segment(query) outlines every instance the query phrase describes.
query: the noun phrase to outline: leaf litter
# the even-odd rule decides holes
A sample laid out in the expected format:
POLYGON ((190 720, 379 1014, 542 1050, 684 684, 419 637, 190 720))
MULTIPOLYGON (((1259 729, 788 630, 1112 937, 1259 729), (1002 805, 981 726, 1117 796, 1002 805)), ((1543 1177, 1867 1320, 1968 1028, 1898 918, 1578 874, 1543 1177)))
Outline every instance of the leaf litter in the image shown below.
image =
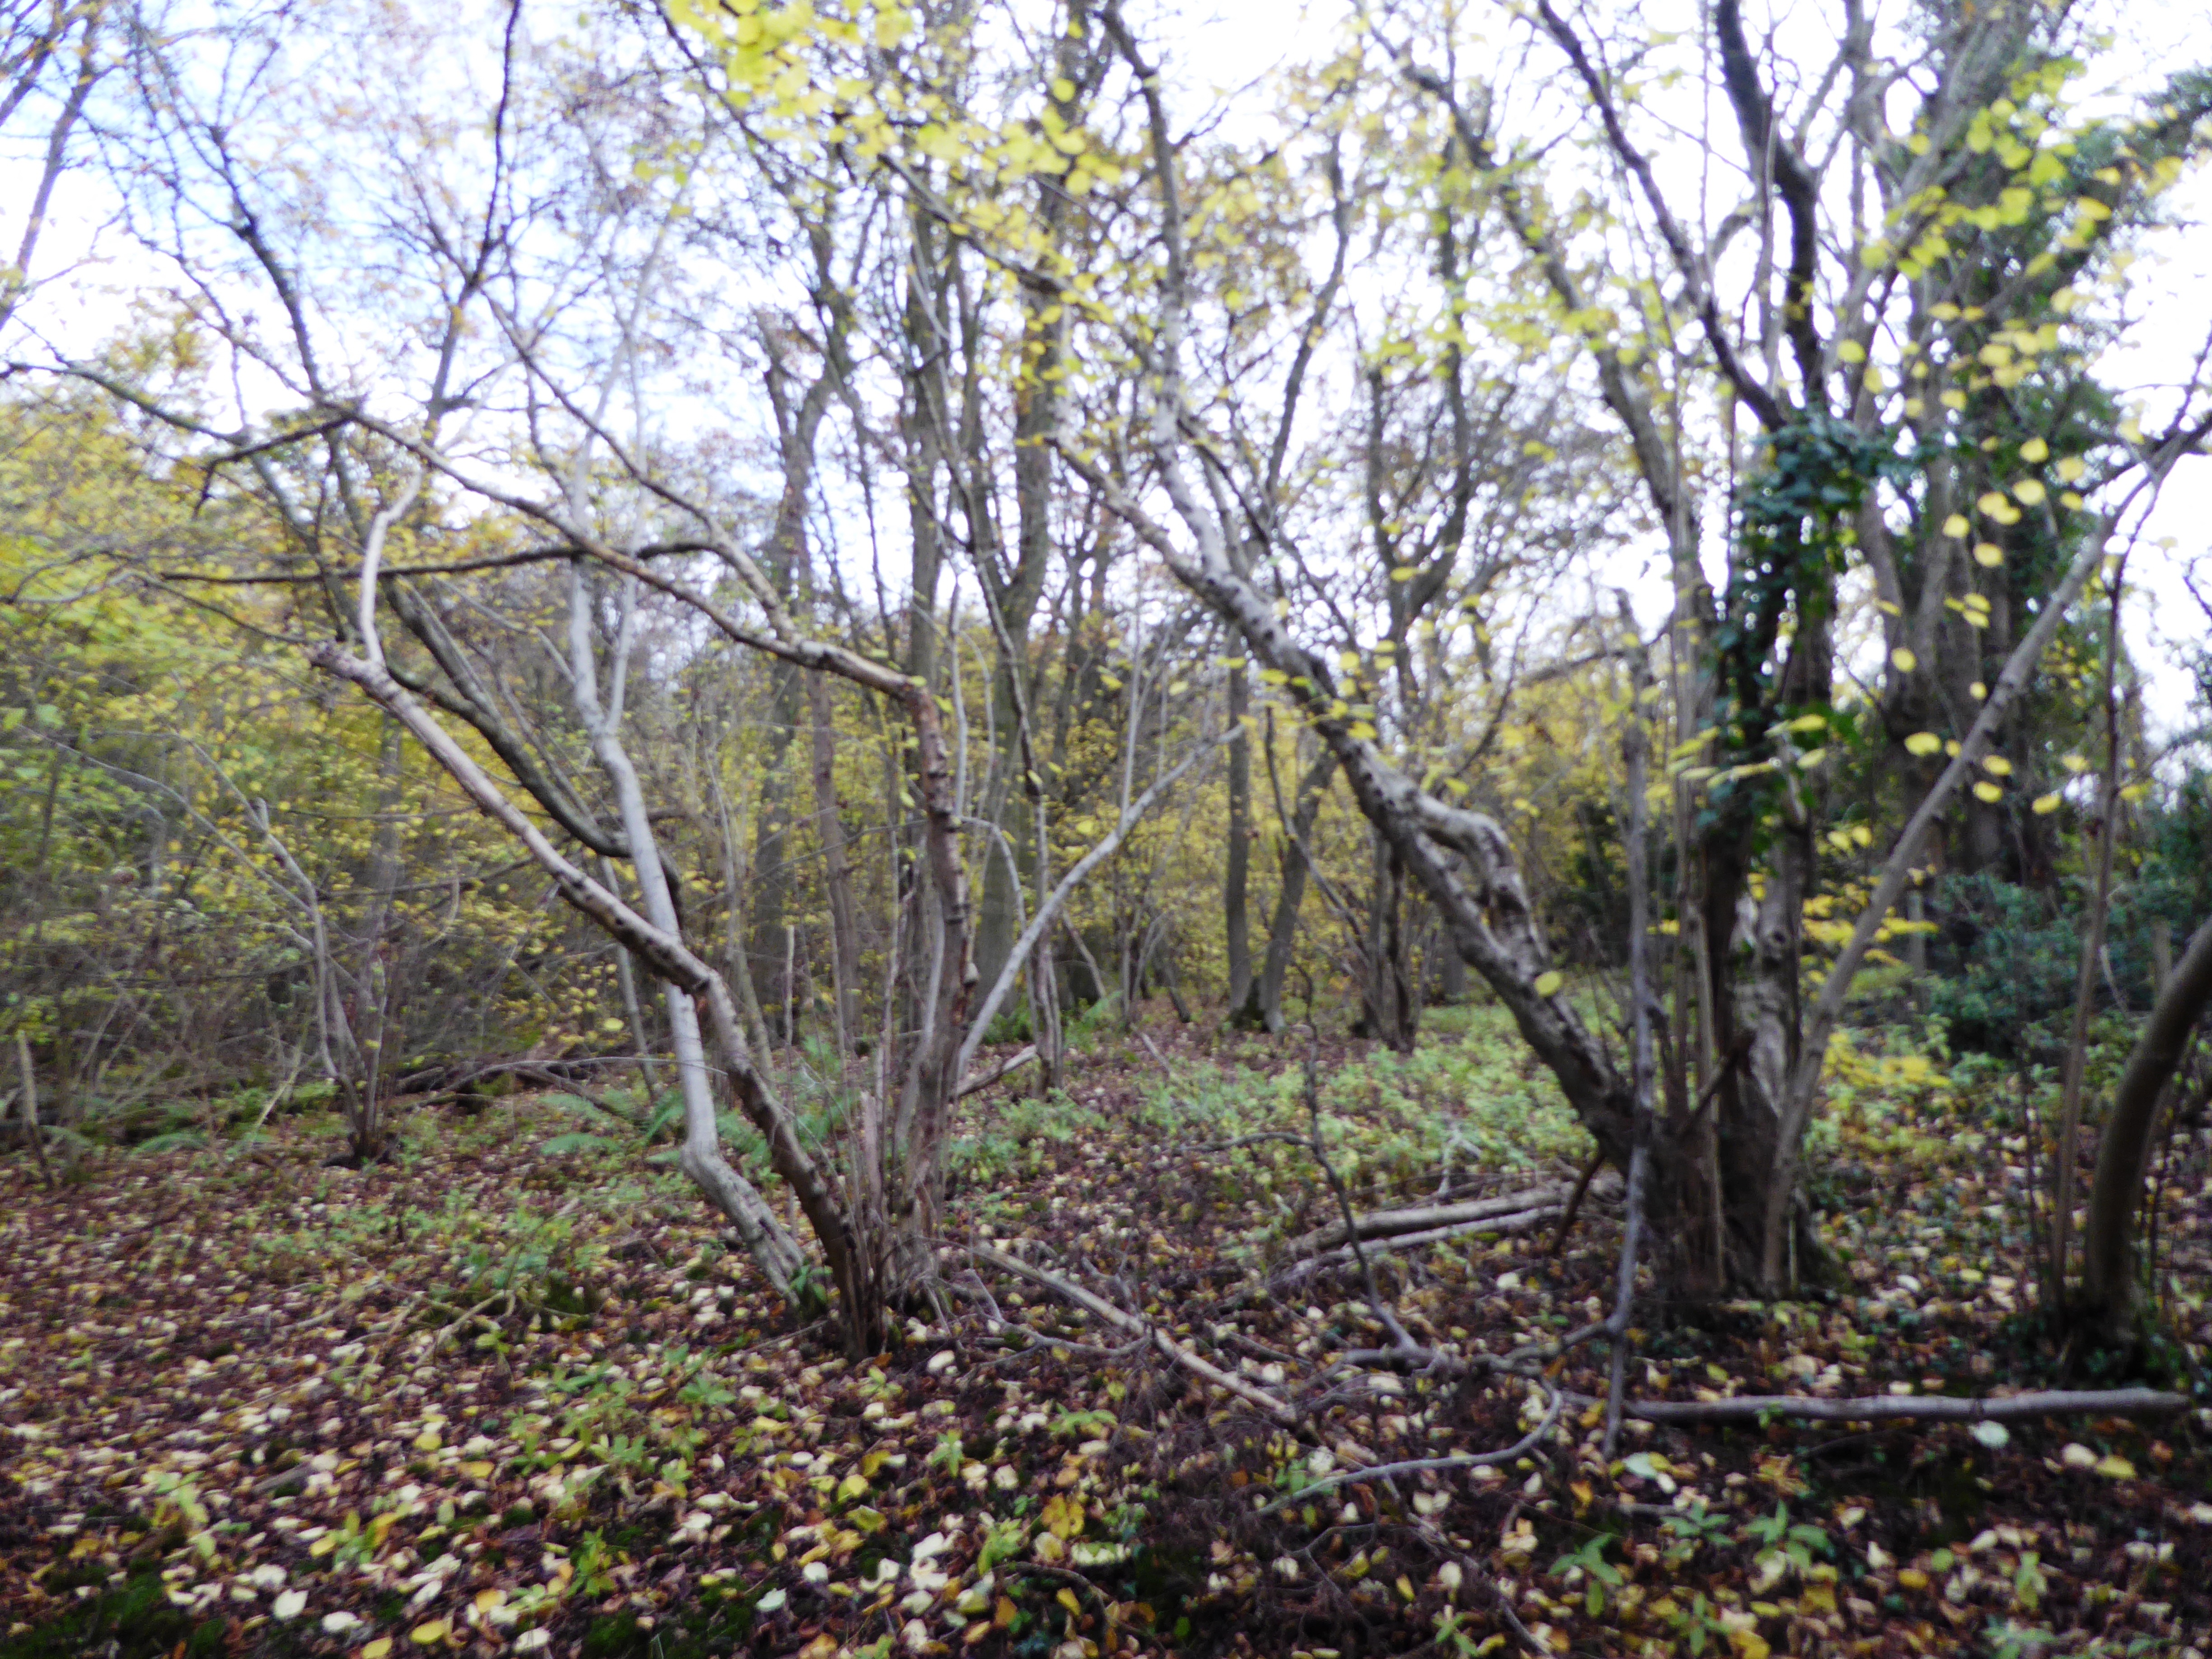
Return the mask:
MULTIPOLYGON (((1081 1056, 1060 1096, 969 1100, 949 1203, 944 1311, 908 1320, 887 1354, 848 1365, 824 1328, 800 1329, 675 1179, 607 1148, 543 1148, 569 1121, 560 1105, 517 1096, 476 1120, 416 1115, 395 1165, 325 1169, 330 1125, 295 1120, 254 1152, 113 1153, 52 1194, 10 1163, 0 1263, 0 1655, 2176 1655, 2212 1647, 2212 1515, 2204 1420, 1673 1426, 1632 1421, 1613 1462, 1601 1454, 1602 1405, 1571 1406, 1509 1467, 1465 1466, 1540 1427, 1542 1395, 1515 1377, 1376 1375, 1337 1363, 1383 1329, 1348 1262, 1306 1270, 1285 1248, 1339 1218, 1299 1127, 1297 1066, 1267 1041, 1164 1032, 1168 1081, 1144 1052, 1081 1056), (1138 1334, 963 1253, 968 1243, 1019 1253, 1134 1318, 1138 1334), (1164 1358, 1152 1328, 1261 1393, 1301 1402, 1293 1428, 1164 1358)), ((1838 1285, 1796 1304, 1731 1304, 1636 1331, 1638 1399, 2003 1392, 2040 1383, 2014 1164, 1918 1071, 1849 1094, 1822 1217, 1838 1285)), ((1352 1043, 1327 1053, 1323 1144, 1363 1209, 1462 1200, 1570 1180, 1587 1146, 1560 1105, 1480 1026, 1407 1060, 1352 1043)), ((1501 1353, 1602 1314, 1619 1218, 1598 1196, 1554 1255, 1555 1223, 1370 1249, 1395 1318, 1442 1354, 1501 1353)), ((2207 1232, 2201 1194, 2173 1194, 2169 1225, 2179 1279, 2202 1286, 2207 1232)), ((1584 1398, 1605 1390, 1602 1345, 1556 1362, 1549 1382, 1584 1398)), ((2202 1297, 2175 1308, 2185 1367, 2202 1351, 2202 1297)))

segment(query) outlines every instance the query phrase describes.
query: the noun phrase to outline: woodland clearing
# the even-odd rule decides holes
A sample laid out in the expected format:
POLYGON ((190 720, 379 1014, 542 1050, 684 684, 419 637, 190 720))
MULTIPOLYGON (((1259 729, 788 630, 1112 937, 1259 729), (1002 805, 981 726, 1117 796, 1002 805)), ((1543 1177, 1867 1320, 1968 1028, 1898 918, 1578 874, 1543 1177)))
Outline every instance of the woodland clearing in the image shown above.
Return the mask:
POLYGON ((2212 1646, 2212 321, 2199 269, 2212 105, 2201 40, 2115 0, 1329 1, 1231 44, 1174 0, 12 0, 1 19, 0 450, 0 1659, 1106 1656, 2204 1659, 2212 1646))
MULTIPOLYGON (((0 1654, 566 1654, 1221 1653, 2185 1654, 2212 1631, 2212 1515, 2203 1417, 1628 1426, 1614 1460, 1600 1455, 1601 1409, 1570 1404, 1528 1454, 1498 1467, 1344 1480, 1366 1466, 1492 1452, 1522 1439, 1540 1410, 1525 1381, 1373 1376, 1328 1394, 1329 1359, 1381 1332, 1351 1263, 1302 1274, 1285 1247, 1334 1214, 1330 1189, 1303 1147, 1242 1138, 1304 1123, 1303 1058, 1265 1038, 1152 1030, 1167 1073, 1130 1037, 1096 1039, 1049 1102, 992 1089, 963 1108, 945 1232, 950 1280, 965 1241, 1000 1241, 1162 1325, 1224 1369, 1305 1403, 1291 1432, 1030 1282, 986 1268, 949 1321, 908 1320, 882 1357, 849 1365, 825 1324, 800 1329, 676 1174, 577 1127, 581 1100, 516 1092, 463 1115, 415 1102, 390 1164, 325 1168, 338 1126, 303 1115, 192 1148, 103 1153, 98 1177, 48 1191, 9 1159, 0 1394, 10 1479, 0 1486, 0 1654)), ((1898 1054, 1844 1050, 1820 1224, 1840 1270, 1832 1292, 1638 1330, 1640 1402, 1749 1395, 1997 1396, 2060 1380, 2033 1334, 2017 1140, 1966 1065, 1936 1074, 1896 1034, 1898 1054)), ((1331 1161, 1362 1211, 1534 1188, 1571 1176, 1588 1143, 1552 1085, 1480 1009, 1444 1018, 1413 1056, 1335 1040, 1322 1054, 1321 1121, 1331 1161)), ((1604 1305, 1618 1246, 1619 1200, 1594 1195, 1555 1255, 1558 1216, 1371 1258, 1397 1318, 1444 1352, 1501 1352, 1550 1338, 1604 1305)), ((2179 1281, 2200 1284, 2212 1237, 2201 1127, 2178 1145, 2162 1250, 2179 1281)), ((1571 1395, 1604 1393, 1601 1347, 1551 1368, 1571 1395)), ((2168 1362, 2188 1389, 2206 1332, 2192 1304, 2168 1362)))

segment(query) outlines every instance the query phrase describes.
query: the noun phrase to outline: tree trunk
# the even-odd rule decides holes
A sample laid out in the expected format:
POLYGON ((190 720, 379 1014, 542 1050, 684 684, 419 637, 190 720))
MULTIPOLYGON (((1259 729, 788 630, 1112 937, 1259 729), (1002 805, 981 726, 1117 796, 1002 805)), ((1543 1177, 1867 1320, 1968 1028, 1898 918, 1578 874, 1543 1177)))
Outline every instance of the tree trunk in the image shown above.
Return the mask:
POLYGON ((1404 860, 1387 838, 1377 833, 1373 839, 1372 879, 1364 937, 1357 944, 1364 976, 1362 1014, 1353 1034, 1376 1038, 1397 1053, 1411 1054, 1416 1042, 1421 1000, 1413 988, 1404 914, 1406 903, 1404 860))
MULTIPOLYGON (((1261 967, 1235 1020, 1242 1027, 1278 1033, 1285 1027, 1282 997, 1296 940, 1299 913, 1308 876, 1307 850, 1322 800, 1337 764, 1334 754, 1325 747, 1297 786, 1296 805, 1283 823, 1283 842, 1279 860, 1280 885, 1261 967)), ((1274 763, 1271 745, 1266 759, 1273 780, 1274 763)), ((1278 789, 1275 802, 1279 813, 1283 803, 1278 789)))
MULTIPOLYGON (((1224 912, 1226 947, 1227 1003, 1231 1011, 1242 1008, 1249 996, 1253 984, 1248 912, 1248 878, 1249 860, 1251 778, 1248 744, 1234 744, 1228 760, 1227 787, 1228 838, 1224 881, 1224 912)), ((1249 671, 1241 664, 1230 671, 1228 680, 1228 714, 1232 724, 1242 724, 1249 715, 1249 671)))
POLYGON ((787 797, 782 777, 797 722, 802 694, 798 667, 779 664, 772 671, 775 683, 768 720, 767 744, 751 860, 750 976, 772 1035, 787 1045, 797 1041, 786 1014, 791 1005, 786 966, 787 903, 791 876, 787 797))
MULTIPOLYGON (((530 818, 514 805, 469 754, 376 663, 349 655, 337 641, 322 641, 307 653, 312 664, 353 684, 402 721, 481 810, 523 844, 535 861, 552 877, 564 898, 648 965, 655 975, 694 1000, 707 1016, 739 1106, 766 1140, 772 1165, 790 1184, 822 1244, 835 1282, 843 1297, 848 1347, 856 1353, 871 1349, 880 1333, 880 1310, 870 1295, 870 1282, 837 1193, 807 1150, 790 1115, 752 1065, 726 983, 672 933, 636 913, 559 852, 530 818)), ((727 1193, 708 1188, 708 1195, 720 1203, 727 1193)), ((692 1125, 687 1111, 687 1150, 693 1145, 692 1125)))
MULTIPOLYGON (((805 1257, 763 1196, 721 1154, 712 1085, 705 1058, 697 1008, 687 990, 668 982, 664 992, 686 1129, 681 1162, 685 1172, 733 1224, 751 1258, 780 1296, 796 1307, 813 1299, 801 1295, 800 1273, 805 1257)), ((598 687, 599 670, 591 636, 589 594, 580 569, 571 565, 569 636, 573 697, 597 758, 613 787, 646 918, 660 933, 681 942, 682 927, 637 774, 619 732, 635 599, 635 583, 624 582, 619 635, 613 648, 610 689, 603 701, 598 687)))
POLYGON ((2132 1316, 2135 1285, 2135 1223, 2149 1147, 2165 1095, 2197 1023, 2212 1000, 2212 921, 2198 929, 2146 1020, 2118 1085, 2100 1145, 2085 1228, 2085 1270, 2081 1310, 2083 1318, 2107 1339, 2124 1339, 2132 1316))
POLYGON ((346 1094, 351 1154, 362 1164, 380 1157, 384 1147, 383 1093, 388 1066, 386 1051, 391 989, 385 945, 400 870, 396 819, 403 763, 400 725, 388 717, 384 721, 380 761, 379 820, 372 837, 370 863, 371 899, 362 924, 355 1019, 351 1022, 359 1045, 351 1081, 346 1094))
POLYGON ((842 818, 835 781, 836 738, 830 689, 823 675, 805 676, 811 726, 811 770, 817 836, 823 854, 824 884, 831 920, 833 984, 837 1044, 840 1055, 850 1054, 858 1030, 859 933, 854 904, 848 841, 842 818))

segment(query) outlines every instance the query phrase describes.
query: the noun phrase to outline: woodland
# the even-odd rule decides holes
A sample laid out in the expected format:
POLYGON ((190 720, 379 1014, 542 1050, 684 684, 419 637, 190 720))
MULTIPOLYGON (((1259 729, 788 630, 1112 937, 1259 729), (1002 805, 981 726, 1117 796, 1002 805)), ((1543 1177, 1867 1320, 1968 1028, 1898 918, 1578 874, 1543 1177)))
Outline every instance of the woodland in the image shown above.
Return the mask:
POLYGON ((1420 0, 1196 10, 1129 0, 0 0, 0 1656, 2172 1656, 2212 1653, 2212 607, 2182 501, 2212 473, 2212 352, 2197 269, 2212 76, 2128 7, 2056 0, 1420 0))

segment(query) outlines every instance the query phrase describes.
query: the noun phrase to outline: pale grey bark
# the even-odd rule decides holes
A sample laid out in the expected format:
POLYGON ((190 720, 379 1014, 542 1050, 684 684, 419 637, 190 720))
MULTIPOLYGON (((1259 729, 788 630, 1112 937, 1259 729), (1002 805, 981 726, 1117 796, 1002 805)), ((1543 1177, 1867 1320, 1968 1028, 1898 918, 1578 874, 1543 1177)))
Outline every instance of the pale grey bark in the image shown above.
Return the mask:
POLYGON ((656 975, 702 1005, 741 1108, 767 1143, 772 1165, 791 1185, 822 1243, 838 1287, 849 1297, 866 1287, 854 1257, 854 1238, 835 1190, 803 1144, 790 1114, 752 1065, 726 984, 674 933, 639 915, 562 854, 530 818, 514 805, 469 754, 375 661, 349 653, 337 641, 323 641, 307 653, 313 665, 350 683, 399 719, 477 805, 518 840, 556 883, 564 899, 649 964, 656 975))
MULTIPOLYGON (((592 635, 590 594, 580 568, 573 564, 569 572, 568 665, 573 700, 595 755, 612 786, 646 917, 660 933, 682 937, 655 834, 634 764, 620 737, 627 672, 635 623, 636 583, 626 579, 622 586, 617 630, 603 699, 592 635)), ((685 1172, 732 1224, 757 1266, 786 1301, 795 1301, 805 1255, 763 1197, 723 1156, 696 1006, 683 988, 670 982, 664 991, 675 1068, 684 1105, 684 1133, 680 1161, 685 1172)))

